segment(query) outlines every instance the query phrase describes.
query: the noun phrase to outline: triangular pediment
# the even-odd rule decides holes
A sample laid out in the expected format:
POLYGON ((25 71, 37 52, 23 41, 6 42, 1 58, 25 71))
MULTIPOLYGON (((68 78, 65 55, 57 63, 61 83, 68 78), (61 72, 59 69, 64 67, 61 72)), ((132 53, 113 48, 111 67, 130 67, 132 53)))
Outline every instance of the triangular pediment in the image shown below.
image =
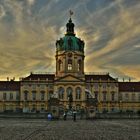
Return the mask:
POLYGON ((83 82, 84 80, 80 78, 69 74, 69 75, 64 76, 57 79, 56 81, 67 82, 65 81, 74 82, 83 82))

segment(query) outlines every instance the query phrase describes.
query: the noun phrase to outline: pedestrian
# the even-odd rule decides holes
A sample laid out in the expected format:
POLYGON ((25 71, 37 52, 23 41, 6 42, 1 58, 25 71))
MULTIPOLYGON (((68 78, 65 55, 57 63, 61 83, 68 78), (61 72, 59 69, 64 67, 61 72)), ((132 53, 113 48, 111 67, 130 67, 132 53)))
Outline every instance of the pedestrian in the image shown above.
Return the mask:
POLYGON ((76 111, 74 109, 73 114, 73 121, 76 121, 76 111))
POLYGON ((49 121, 53 120, 52 119, 52 117, 51 113, 48 113, 48 117, 47 115, 49 121))
POLYGON ((66 120, 67 116, 66 112, 64 112, 63 117, 64 120, 66 120))

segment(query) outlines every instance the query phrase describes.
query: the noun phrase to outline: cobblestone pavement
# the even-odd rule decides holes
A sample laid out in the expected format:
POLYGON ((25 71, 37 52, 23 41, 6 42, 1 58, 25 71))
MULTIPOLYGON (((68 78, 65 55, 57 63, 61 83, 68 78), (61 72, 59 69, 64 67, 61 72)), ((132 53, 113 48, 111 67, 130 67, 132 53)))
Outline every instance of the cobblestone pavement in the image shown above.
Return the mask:
POLYGON ((34 119, 35 120, 29 119, 0 119, 0 140, 140 140, 140 120, 78 120, 74 123, 72 120, 62 121, 64 120, 56 121, 47 121, 43 119, 42 120, 34 119))

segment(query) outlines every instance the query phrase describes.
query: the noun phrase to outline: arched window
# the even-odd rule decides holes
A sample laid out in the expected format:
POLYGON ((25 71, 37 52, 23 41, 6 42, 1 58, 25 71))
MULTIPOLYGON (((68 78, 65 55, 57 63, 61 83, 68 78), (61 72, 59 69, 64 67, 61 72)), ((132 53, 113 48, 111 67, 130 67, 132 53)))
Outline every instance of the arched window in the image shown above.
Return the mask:
POLYGON ((28 91, 26 89, 24 92, 24 100, 28 100, 28 91))
POLYGON ((76 89, 76 99, 80 99, 81 97, 81 89, 82 88, 78 87, 76 89))
POLYGON ((72 60, 70 59, 68 59, 68 70, 72 70, 72 60))
POLYGON ((115 99, 115 92, 113 91, 112 90, 111 95, 112 95, 111 100, 114 101, 115 99))
POLYGON ((78 71, 81 71, 82 65, 81 67, 82 63, 81 60, 78 60, 78 71))
POLYGON ((72 102, 72 92, 73 92, 71 87, 68 87, 67 90, 67 99, 71 100, 72 102))
POLYGON ((36 91, 32 91, 32 100, 36 100, 36 91))
POLYGON ((63 66, 63 64, 61 60, 59 60, 58 63, 58 70, 61 71, 63 66))
POLYGON ((63 99, 64 97, 64 88, 60 87, 59 90, 59 99, 63 99))

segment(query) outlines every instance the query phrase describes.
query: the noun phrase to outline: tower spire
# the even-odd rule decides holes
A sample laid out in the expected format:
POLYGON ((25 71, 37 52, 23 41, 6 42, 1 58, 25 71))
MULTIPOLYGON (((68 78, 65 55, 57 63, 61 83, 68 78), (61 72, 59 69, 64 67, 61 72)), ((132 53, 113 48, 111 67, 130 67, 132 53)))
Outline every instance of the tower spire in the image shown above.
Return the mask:
POLYGON ((74 31, 74 23, 72 23, 71 15, 72 16, 73 15, 73 11, 70 10, 69 13, 70 18, 67 24, 66 25, 66 35, 68 35, 75 36, 74 31))

